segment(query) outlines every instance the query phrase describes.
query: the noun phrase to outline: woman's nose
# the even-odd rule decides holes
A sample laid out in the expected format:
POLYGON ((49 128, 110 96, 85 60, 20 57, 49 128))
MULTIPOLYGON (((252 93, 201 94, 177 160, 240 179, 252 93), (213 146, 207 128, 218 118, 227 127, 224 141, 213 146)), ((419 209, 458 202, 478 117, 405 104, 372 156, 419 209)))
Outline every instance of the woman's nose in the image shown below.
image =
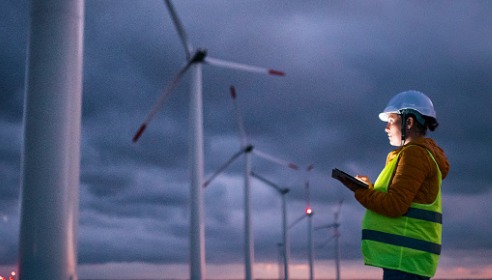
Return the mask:
POLYGON ((388 123, 385 128, 385 132, 389 132, 389 123, 388 123))

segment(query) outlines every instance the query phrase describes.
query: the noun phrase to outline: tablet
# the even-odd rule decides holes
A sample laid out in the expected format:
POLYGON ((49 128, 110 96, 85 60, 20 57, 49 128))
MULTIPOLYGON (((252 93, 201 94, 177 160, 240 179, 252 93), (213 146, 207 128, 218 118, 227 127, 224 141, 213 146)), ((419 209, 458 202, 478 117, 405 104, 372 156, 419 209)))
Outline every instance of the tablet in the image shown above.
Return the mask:
POLYGON ((369 188, 369 186, 365 183, 346 173, 336 168, 335 167, 332 171, 332 177, 340 181, 345 184, 344 181, 348 181, 353 184, 350 186, 345 185, 352 190, 352 191, 356 191, 350 187, 355 186, 359 188, 369 188))

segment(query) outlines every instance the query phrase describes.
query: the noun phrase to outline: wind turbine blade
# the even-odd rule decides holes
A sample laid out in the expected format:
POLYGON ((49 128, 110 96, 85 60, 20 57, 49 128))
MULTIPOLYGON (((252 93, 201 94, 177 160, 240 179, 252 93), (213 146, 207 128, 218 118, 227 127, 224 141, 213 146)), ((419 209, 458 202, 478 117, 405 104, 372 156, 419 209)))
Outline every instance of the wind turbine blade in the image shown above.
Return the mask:
POLYGON ((177 74, 165 90, 158 99, 154 105, 144 121, 137 132, 134 136, 132 142, 137 142, 140 137, 143 133, 150 122, 154 117, 157 112, 174 90, 182 77, 188 69, 191 63, 187 63, 177 74))
POLYGON ((215 177, 219 175, 221 173, 237 159, 241 154, 249 152, 248 149, 248 147, 247 147, 243 149, 242 149, 234 154, 229 160, 225 163, 216 171, 213 174, 209 179, 204 182, 203 187, 207 187, 215 177))
POLYGON ((314 170, 314 164, 312 164, 308 165, 308 167, 306 169, 307 172, 310 172, 313 168, 314 170))
POLYGON ((270 155, 260 151, 256 149, 255 148, 252 152, 256 155, 265 159, 283 166, 296 170, 300 169, 299 168, 296 164, 282 160, 270 155))
POLYGON ((222 67, 238 70, 259 73, 280 76, 285 76, 285 73, 281 71, 266 68, 254 66, 227 61, 219 59, 213 58, 208 56, 205 58, 205 62, 212 65, 222 67))
POLYGON ((178 17, 176 12, 170 0, 165 0, 165 3, 170 13, 175 26, 177 30, 179 36, 185 49, 186 57, 188 61, 191 57, 193 50, 193 48, 187 37, 186 33, 181 22, 178 17))
POLYGON ((310 171, 313 169, 314 169, 314 164, 310 164, 306 169, 306 175, 305 188, 306 202, 307 206, 305 207, 310 208, 311 206, 311 200, 309 186, 309 179, 308 179, 310 171))
POLYGON ((342 198, 339 202, 336 212, 334 214, 336 224, 337 223, 338 223, 340 213, 342 205, 343 205, 343 200, 342 198))
POLYGON ((306 207, 308 208, 312 207, 311 206, 309 185, 309 181, 306 181, 305 183, 305 187, 306 203, 307 204, 306 207))
POLYGON ((337 227, 340 225, 337 223, 334 223, 330 224, 321 226, 315 227, 314 230, 324 229, 325 228, 330 228, 337 227))
POLYGON ((303 215, 293 222, 288 228, 289 229, 291 229, 293 227, 303 219, 308 216, 305 214, 303 214, 303 215))
POLYGON ((241 146, 244 147, 247 143, 247 135, 245 131, 243 120, 240 111, 236 98, 237 96, 236 91, 234 86, 230 86, 230 94, 233 101, 234 111, 235 109, 236 117, 240 134, 240 136, 241 146))
POLYGON ((283 190, 277 185, 265 178, 259 175, 252 171, 251 170, 250 175, 258 179, 268 185, 272 187, 278 191, 278 192, 282 193, 283 190))

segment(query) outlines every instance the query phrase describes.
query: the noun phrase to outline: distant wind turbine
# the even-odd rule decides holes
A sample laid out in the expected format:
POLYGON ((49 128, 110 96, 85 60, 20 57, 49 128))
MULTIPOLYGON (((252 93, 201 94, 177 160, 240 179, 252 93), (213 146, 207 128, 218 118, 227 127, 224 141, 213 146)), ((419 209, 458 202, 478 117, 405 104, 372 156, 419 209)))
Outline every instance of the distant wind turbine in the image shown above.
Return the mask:
POLYGON ((261 176, 254 172, 251 172, 251 175, 259 180, 272 187, 281 195, 282 199, 282 233, 283 247, 282 245, 283 253, 283 264, 284 272, 283 270, 284 279, 287 280, 289 279, 289 272, 288 268, 290 252, 287 223, 287 214, 286 199, 286 195, 290 190, 287 188, 283 188, 279 186, 267 179, 261 176))
POLYGON ((306 168, 306 178, 305 185, 306 203, 305 214, 304 214, 292 223, 289 227, 289 230, 302 220, 307 217, 308 219, 307 230, 308 238, 307 242, 308 250, 308 254, 309 270, 310 280, 314 280, 314 249, 312 235, 313 230, 312 221, 312 216, 315 214, 311 207, 310 196, 309 186, 309 182, 308 178, 310 172, 314 167, 313 163, 306 168))
POLYGON ((191 187, 190 244, 190 278, 193 280, 205 278, 205 248, 204 241, 203 186, 204 161, 203 148, 202 77, 202 64, 206 64, 244 71, 283 76, 283 72, 264 68, 225 61, 207 56, 207 50, 198 48, 194 49, 187 37, 185 30, 170 0, 164 0, 184 48, 186 56, 186 63, 177 73, 156 102, 133 138, 133 142, 137 142, 155 115, 174 90, 183 76, 191 69, 193 77, 191 82, 190 103, 190 128, 192 133, 190 137, 191 187))
MULTIPOLYGON (((306 189, 307 205, 306 211, 308 218, 308 256, 309 264, 310 280, 314 280, 314 249, 312 235, 313 232, 312 219, 314 212, 312 211, 310 197, 309 183, 308 174, 307 176, 306 174, 305 191, 306 189)), ((307 174, 314 168, 313 165, 309 165, 307 169, 307 174)))
POLYGON ((211 183, 213 179, 221 173, 239 157, 244 154, 245 158, 244 176, 245 180, 244 194, 245 222, 245 279, 249 280, 253 279, 252 268, 254 261, 254 243, 251 217, 250 184, 251 162, 250 154, 255 154, 255 155, 272 162, 295 170, 299 169, 296 164, 279 159, 264 152, 257 150, 249 141, 246 133, 244 127, 241 114, 236 100, 237 94, 234 86, 230 86, 230 92, 237 118, 240 135, 241 146, 239 151, 237 152, 216 171, 212 175, 210 178, 205 181, 203 186, 206 187, 211 183))
POLYGON ((331 240, 333 238, 335 238, 335 254, 336 276, 336 280, 340 280, 340 247, 339 240, 340 234, 339 229, 340 225, 339 220, 340 211, 344 200, 340 200, 338 204, 338 206, 335 212, 334 213, 334 222, 330 224, 320 226, 315 228, 315 230, 323 229, 328 228, 333 228, 333 233, 332 238, 330 238, 327 242, 331 240))

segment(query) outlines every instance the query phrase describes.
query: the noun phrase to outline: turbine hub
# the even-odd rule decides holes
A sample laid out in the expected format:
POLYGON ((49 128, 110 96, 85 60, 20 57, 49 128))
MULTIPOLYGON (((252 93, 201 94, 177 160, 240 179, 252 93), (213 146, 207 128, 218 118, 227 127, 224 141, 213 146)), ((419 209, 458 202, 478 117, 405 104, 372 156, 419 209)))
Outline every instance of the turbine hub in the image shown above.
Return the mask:
POLYGON ((246 146, 244 150, 245 153, 249 153, 252 152, 253 148, 254 150, 254 146, 250 144, 251 145, 246 146))
POLYGON ((197 50, 193 56, 190 61, 192 63, 199 63, 203 62, 205 58, 207 55, 207 50, 205 49, 197 49, 197 50))

